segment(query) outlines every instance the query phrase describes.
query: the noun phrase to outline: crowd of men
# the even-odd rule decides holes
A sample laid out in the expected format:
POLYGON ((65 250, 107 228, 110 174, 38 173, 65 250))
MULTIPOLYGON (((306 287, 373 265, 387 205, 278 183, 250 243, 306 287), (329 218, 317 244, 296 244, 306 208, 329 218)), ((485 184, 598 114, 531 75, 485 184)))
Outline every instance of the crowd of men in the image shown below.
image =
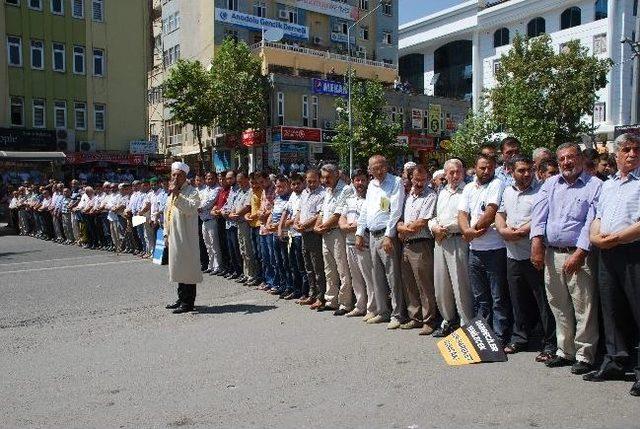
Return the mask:
MULTIPOLYGON (((566 367, 589 382, 624 378, 640 333, 640 139, 627 133, 615 139, 613 156, 586 153, 575 143, 560 144, 555 154, 544 148, 535 149, 532 160, 521 154, 518 139, 508 136, 498 148, 489 144, 482 146, 469 177, 461 159, 447 159, 442 170, 431 172, 425 166, 408 163, 401 175, 392 175, 384 156, 371 156, 367 169, 357 169, 348 177, 332 164, 290 175, 227 171, 194 177, 191 184, 198 192, 189 200, 198 202, 201 272, 242 283, 316 311, 332 311, 335 316, 358 317, 368 324, 386 324, 388 329, 418 329, 420 335, 446 336, 478 316, 488 321, 508 355, 539 346, 535 360, 551 368, 566 367), (604 343, 604 360, 599 355, 599 343, 604 343)), ((89 247, 117 248, 145 254, 152 248, 151 233, 161 223, 167 196, 162 179, 132 184, 106 184, 100 189, 69 187, 57 183, 54 189, 22 189, 17 196, 17 214, 22 233, 35 231, 63 241, 68 234, 77 241, 86 227, 89 247), (132 216, 148 216, 148 223, 132 228, 132 216)), ((177 313, 193 309, 195 284, 188 305, 170 304, 177 313)), ((629 393, 640 397, 640 382, 636 381, 629 393)), ((636 362, 635 377, 640 380, 640 363, 636 362)))

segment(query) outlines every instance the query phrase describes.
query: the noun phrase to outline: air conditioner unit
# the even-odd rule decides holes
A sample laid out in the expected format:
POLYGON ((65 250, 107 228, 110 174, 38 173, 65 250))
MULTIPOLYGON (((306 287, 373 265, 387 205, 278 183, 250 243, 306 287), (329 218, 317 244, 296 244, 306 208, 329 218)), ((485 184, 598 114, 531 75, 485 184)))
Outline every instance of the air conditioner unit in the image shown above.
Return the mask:
POLYGON ((56 144, 57 150, 65 152, 70 152, 74 151, 75 147, 75 135, 74 131, 65 129, 56 129, 56 144))
POLYGON ((313 44, 318 45, 320 45, 322 41, 322 38, 317 36, 313 38, 313 44))
POLYGON ((289 18, 289 11, 286 9, 280 9, 278 13, 278 18, 280 19, 284 19, 288 20, 289 18))
POLYGON ((332 121, 326 120, 323 123, 323 128, 326 129, 333 129, 334 125, 332 121))
POLYGON ((338 24, 334 24, 332 28, 332 31, 335 33, 341 33, 342 29, 342 27, 338 24))
POLYGON ((97 145, 95 141, 79 141, 77 144, 77 151, 80 152, 95 152, 96 150, 97 145))

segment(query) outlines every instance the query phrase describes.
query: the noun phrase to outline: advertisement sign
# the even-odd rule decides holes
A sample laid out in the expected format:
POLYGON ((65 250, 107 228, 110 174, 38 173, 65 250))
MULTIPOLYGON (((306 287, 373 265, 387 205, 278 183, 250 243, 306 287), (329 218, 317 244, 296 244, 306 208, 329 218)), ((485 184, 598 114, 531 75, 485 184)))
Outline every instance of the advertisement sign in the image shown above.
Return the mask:
POLYGON ((265 133, 261 130, 256 130, 250 129, 246 130, 242 133, 242 138, 241 140, 243 145, 247 147, 251 147, 265 144, 265 133))
POLYGON ((231 166, 230 157, 230 151, 220 151, 216 150, 213 154, 213 163, 215 170, 217 173, 228 170, 231 166))
POLYGON ((344 3, 331 0, 296 0, 296 7, 307 10, 327 15, 336 17, 347 20, 357 20, 359 17, 359 13, 358 8, 344 3))
POLYGON ((411 134, 409 137, 408 145, 411 150, 424 151, 435 151, 435 144, 433 136, 429 135, 425 135, 411 134))
POLYGON ((156 233, 156 242, 155 247, 153 253, 153 258, 152 260, 153 264, 162 265, 163 261, 163 257, 165 249, 164 235, 163 228, 159 228, 156 233))
POLYGON ((423 114, 421 109, 412 109, 412 128, 415 129, 422 129, 423 114))
POLYGON ((636 136, 640 136, 640 124, 635 124, 637 125, 615 126, 614 129, 614 138, 616 138, 620 135, 625 133, 629 133, 634 135, 636 136))
POLYGON ((215 9, 215 19, 218 21, 252 29, 260 31, 274 28, 282 30, 285 35, 296 38, 305 39, 309 39, 309 28, 305 26, 290 23, 282 21, 269 19, 225 9, 215 9))
POLYGON ((461 327, 448 336, 438 342, 437 345, 443 357, 448 365, 465 365, 482 362, 503 362, 507 360, 507 357, 497 338, 485 320, 481 317, 477 317, 468 324, 461 327))
POLYGON ((346 84, 340 82, 328 80, 313 78, 312 81, 312 89, 313 93, 325 95, 337 96, 342 97, 348 97, 348 88, 346 84))
POLYGON ((328 144, 332 142, 334 137, 337 135, 337 131, 333 130, 324 130, 323 128, 322 133, 322 142, 328 144))
POLYGON ((293 141, 316 142, 322 142, 322 130, 318 128, 309 128, 297 127, 281 126, 281 139, 284 141, 293 141))
POLYGON ((431 104, 429 107, 428 121, 429 127, 428 129, 430 134, 440 134, 441 128, 440 124, 441 120, 441 106, 436 104, 431 104))
POLYGON ((31 130, 8 128, 0 128, 0 150, 17 151, 23 150, 30 151, 53 151, 57 150, 56 143, 56 132, 52 130, 31 130))
POLYGON ((145 160, 145 155, 121 153, 86 152, 71 152, 66 154, 66 162, 69 164, 79 164, 95 162, 108 162, 125 165, 142 165, 145 160))
POLYGON ((130 154, 154 154, 158 152, 158 146, 157 141, 135 140, 137 141, 130 141, 130 154))
MULTIPOLYGON (((337 43, 342 43, 347 44, 348 42, 348 38, 346 34, 340 33, 332 32, 330 38, 331 41, 337 43)), ((355 44, 355 36, 351 36, 350 41, 351 39, 351 44, 355 44)))

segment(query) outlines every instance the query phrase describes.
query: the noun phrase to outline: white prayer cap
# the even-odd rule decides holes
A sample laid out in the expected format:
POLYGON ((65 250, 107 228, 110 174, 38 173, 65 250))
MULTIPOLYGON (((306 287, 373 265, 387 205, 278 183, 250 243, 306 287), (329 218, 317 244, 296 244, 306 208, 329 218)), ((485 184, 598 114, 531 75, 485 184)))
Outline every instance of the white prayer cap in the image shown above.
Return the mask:
POLYGON ((177 170, 183 171, 186 174, 190 173, 189 172, 189 166, 186 164, 182 162, 177 161, 172 163, 171 168, 172 171, 177 170))
POLYGON ((433 173, 433 177, 437 177, 438 176, 446 174, 444 173, 446 172, 442 169, 438 170, 433 173))
POLYGON ((405 163, 403 169, 406 170, 415 168, 418 165, 414 162, 412 161, 408 161, 410 162, 405 163))
POLYGON ((106 180, 103 184, 103 187, 106 187, 111 185, 111 183, 107 181, 106 180))

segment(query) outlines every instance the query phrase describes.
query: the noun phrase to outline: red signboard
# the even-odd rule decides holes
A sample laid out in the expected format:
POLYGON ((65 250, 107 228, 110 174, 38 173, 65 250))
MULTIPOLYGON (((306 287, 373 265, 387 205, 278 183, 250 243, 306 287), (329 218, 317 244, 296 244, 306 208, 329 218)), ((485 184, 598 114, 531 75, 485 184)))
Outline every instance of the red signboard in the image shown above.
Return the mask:
POLYGON ((265 143, 265 135, 264 131, 260 130, 255 130, 251 129, 243 132, 242 135, 242 144, 245 146, 250 147, 264 145, 265 143))
POLYGON ((407 137, 409 137, 409 147, 411 150, 424 151, 435 151, 435 146, 434 137, 430 135, 411 134, 407 137))
POLYGON ((93 152, 71 152, 66 154, 66 162, 69 164, 79 164, 95 162, 108 162, 126 165, 140 165, 144 163, 145 159, 145 155, 138 155, 126 153, 93 152))
POLYGON ((322 130, 318 128, 309 128, 297 127, 281 126, 281 139, 284 141, 292 141, 315 142, 322 142, 322 130))

